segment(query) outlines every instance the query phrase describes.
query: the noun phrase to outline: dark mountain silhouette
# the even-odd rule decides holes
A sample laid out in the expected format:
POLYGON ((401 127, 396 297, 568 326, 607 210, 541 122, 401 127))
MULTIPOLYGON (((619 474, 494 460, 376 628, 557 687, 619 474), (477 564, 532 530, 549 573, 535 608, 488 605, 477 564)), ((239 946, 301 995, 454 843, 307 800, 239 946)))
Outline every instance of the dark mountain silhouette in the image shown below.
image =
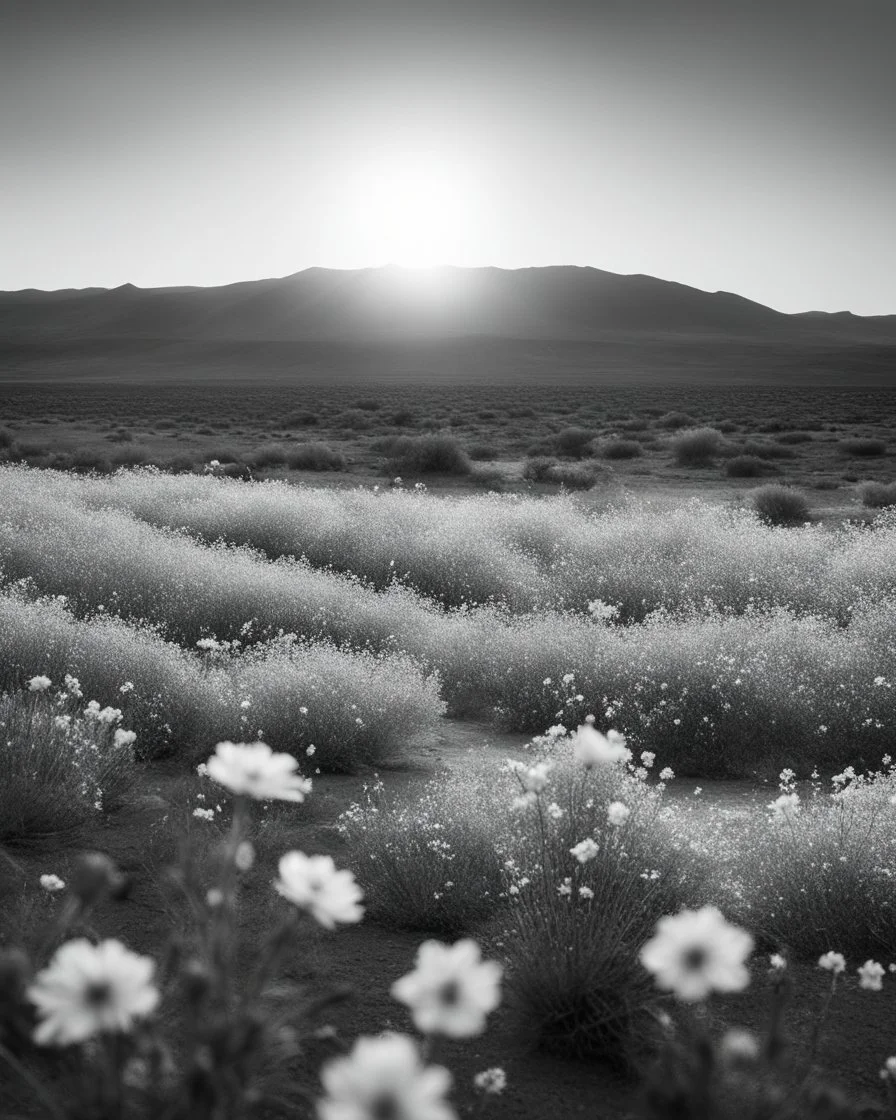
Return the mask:
POLYGON ((535 372, 552 364, 581 372, 613 369, 623 377, 634 371, 673 369, 704 379, 715 366, 717 379, 749 379, 758 369, 776 369, 775 377, 855 376, 896 379, 896 316, 860 317, 846 312, 787 315, 732 293, 713 293, 644 275, 620 275, 593 268, 563 266, 514 270, 448 267, 421 271, 389 267, 342 271, 314 267, 287 277, 206 288, 197 287, 88 289, 51 292, 34 290, 0 293, 0 359, 6 376, 52 366, 66 375, 92 362, 95 376, 108 376, 99 367, 124 355, 158 372, 209 374, 248 366, 280 376, 309 366, 365 372, 378 368, 437 376, 452 363, 466 362, 473 374, 511 376, 514 367, 535 372))

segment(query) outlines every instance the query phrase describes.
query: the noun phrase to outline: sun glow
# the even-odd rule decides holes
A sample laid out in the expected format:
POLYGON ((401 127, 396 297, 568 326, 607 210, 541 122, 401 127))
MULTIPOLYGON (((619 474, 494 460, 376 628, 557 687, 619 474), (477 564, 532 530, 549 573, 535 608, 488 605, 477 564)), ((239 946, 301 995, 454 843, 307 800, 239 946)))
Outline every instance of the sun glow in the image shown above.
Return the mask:
POLYGON ((425 268, 445 264, 462 264, 470 246, 475 244, 477 206, 471 176, 449 163, 432 159, 408 158, 375 165, 363 176, 360 183, 362 194, 359 217, 377 261, 412 267, 425 268))

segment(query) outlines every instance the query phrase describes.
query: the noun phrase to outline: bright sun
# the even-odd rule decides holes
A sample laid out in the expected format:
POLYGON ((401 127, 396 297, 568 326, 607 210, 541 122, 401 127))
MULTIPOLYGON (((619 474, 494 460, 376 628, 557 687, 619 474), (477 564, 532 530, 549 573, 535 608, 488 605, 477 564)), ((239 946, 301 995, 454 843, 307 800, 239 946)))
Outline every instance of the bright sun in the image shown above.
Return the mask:
POLYGON ((377 259, 410 267, 425 267, 458 262, 465 246, 470 243, 474 208, 469 178, 457 168, 434 160, 409 159, 375 166, 363 178, 363 222, 377 259))

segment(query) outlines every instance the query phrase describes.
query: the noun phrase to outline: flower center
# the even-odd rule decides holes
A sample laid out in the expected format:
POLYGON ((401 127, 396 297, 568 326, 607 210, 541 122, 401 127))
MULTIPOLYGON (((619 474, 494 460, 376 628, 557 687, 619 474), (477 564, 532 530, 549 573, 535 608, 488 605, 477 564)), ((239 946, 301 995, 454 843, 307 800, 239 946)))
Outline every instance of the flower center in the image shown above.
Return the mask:
POLYGON ((109 1002, 111 991, 110 985, 104 981, 97 981, 88 984, 84 990, 84 1000, 88 1007, 95 1008, 101 1007, 109 1002))
POLYGON ((693 946, 684 953, 682 960, 683 965, 686 970, 695 971, 701 970, 706 964, 708 957, 706 949, 702 946, 693 946))
POLYGON ((456 980, 449 980, 439 989, 439 998, 442 1003, 449 1006, 455 1005, 459 1002, 460 994, 460 986, 456 980))
POLYGON ((400 1110, 394 1096, 388 1093, 384 1093, 374 1099, 371 1103, 369 1114, 371 1120, 400 1120, 400 1110))

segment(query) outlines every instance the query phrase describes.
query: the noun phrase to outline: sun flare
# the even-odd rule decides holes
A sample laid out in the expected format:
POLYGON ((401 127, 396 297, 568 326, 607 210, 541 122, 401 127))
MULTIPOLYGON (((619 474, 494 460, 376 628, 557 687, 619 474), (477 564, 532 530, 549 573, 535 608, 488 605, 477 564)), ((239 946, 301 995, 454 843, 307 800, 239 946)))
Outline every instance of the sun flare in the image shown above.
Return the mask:
POLYGON ((421 268, 460 262, 464 246, 470 242, 476 209, 469 175, 447 162, 407 158, 378 165, 364 175, 362 217, 380 261, 421 268))

